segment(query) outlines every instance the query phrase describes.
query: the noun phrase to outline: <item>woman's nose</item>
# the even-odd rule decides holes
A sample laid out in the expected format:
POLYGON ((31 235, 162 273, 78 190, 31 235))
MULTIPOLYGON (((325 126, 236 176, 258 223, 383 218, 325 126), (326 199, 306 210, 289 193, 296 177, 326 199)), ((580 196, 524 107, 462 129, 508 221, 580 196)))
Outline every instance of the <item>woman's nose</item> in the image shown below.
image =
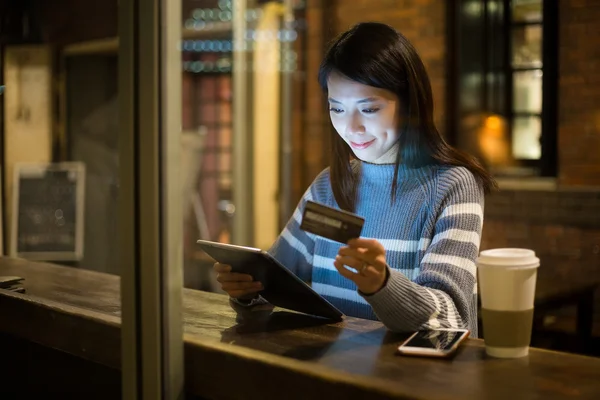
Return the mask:
POLYGON ((363 125, 360 117, 355 114, 351 116, 350 117, 346 127, 346 134, 352 135, 363 134, 365 133, 365 129, 364 125, 363 125))

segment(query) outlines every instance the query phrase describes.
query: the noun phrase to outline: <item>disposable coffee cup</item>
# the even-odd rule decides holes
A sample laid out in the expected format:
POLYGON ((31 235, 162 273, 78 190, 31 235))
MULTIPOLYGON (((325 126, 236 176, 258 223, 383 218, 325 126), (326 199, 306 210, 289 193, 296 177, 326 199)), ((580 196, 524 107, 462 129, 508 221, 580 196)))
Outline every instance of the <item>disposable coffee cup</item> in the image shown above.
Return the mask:
POLYGON ((479 289, 480 293, 484 341, 487 354, 493 357, 504 358, 515 358, 528 356, 533 323, 534 301, 537 273, 540 262, 533 250, 513 248, 502 248, 482 251, 477 261, 479 289))

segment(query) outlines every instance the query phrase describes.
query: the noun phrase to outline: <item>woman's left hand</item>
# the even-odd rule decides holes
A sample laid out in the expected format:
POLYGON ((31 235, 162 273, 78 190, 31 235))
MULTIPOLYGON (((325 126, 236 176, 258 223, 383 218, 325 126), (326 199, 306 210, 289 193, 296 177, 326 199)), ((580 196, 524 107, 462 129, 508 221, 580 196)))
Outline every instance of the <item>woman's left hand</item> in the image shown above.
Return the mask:
POLYGON ((347 246, 340 248, 335 260, 334 265, 341 275, 353 281, 357 286, 359 291, 367 295, 376 293, 382 288, 386 280, 388 270, 385 254, 385 250, 382 244, 376 240, 372 239, 359 239, 351 239, 347 246), (358 272, 349 271, 345 266, 355 269, 358 272))

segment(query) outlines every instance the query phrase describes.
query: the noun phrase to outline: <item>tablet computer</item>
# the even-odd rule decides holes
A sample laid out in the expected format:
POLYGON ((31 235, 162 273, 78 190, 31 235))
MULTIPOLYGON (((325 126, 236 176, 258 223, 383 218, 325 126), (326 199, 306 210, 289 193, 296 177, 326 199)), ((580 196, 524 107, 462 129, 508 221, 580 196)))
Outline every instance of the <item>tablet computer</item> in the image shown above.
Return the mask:
POLYGON ((207 254, 220 263, 230 265, 233 272, 249 274, 256 280, 261 282, 264 288, 260 293, 265 299, 275 306, 311 315, 339 321, 343 318, 344 314, 316 292, 308 285, 281 264, 267 252, 259 249, 202 240, 197 240, 198 244, 207 254))

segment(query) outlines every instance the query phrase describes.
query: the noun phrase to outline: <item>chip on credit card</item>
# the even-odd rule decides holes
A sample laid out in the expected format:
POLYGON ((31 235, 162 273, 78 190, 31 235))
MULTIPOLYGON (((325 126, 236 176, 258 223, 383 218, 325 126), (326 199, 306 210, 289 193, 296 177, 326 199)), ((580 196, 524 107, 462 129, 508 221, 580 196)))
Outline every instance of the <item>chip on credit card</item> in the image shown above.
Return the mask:
POLYGON ((364 218, 352 213, 342 210, 337 209, 311 201, 307 201, 303 213, 302 221, 300 227, 303 230, 328 239, 345 244, 352 239, 360 237, 364 223, 364 218))

